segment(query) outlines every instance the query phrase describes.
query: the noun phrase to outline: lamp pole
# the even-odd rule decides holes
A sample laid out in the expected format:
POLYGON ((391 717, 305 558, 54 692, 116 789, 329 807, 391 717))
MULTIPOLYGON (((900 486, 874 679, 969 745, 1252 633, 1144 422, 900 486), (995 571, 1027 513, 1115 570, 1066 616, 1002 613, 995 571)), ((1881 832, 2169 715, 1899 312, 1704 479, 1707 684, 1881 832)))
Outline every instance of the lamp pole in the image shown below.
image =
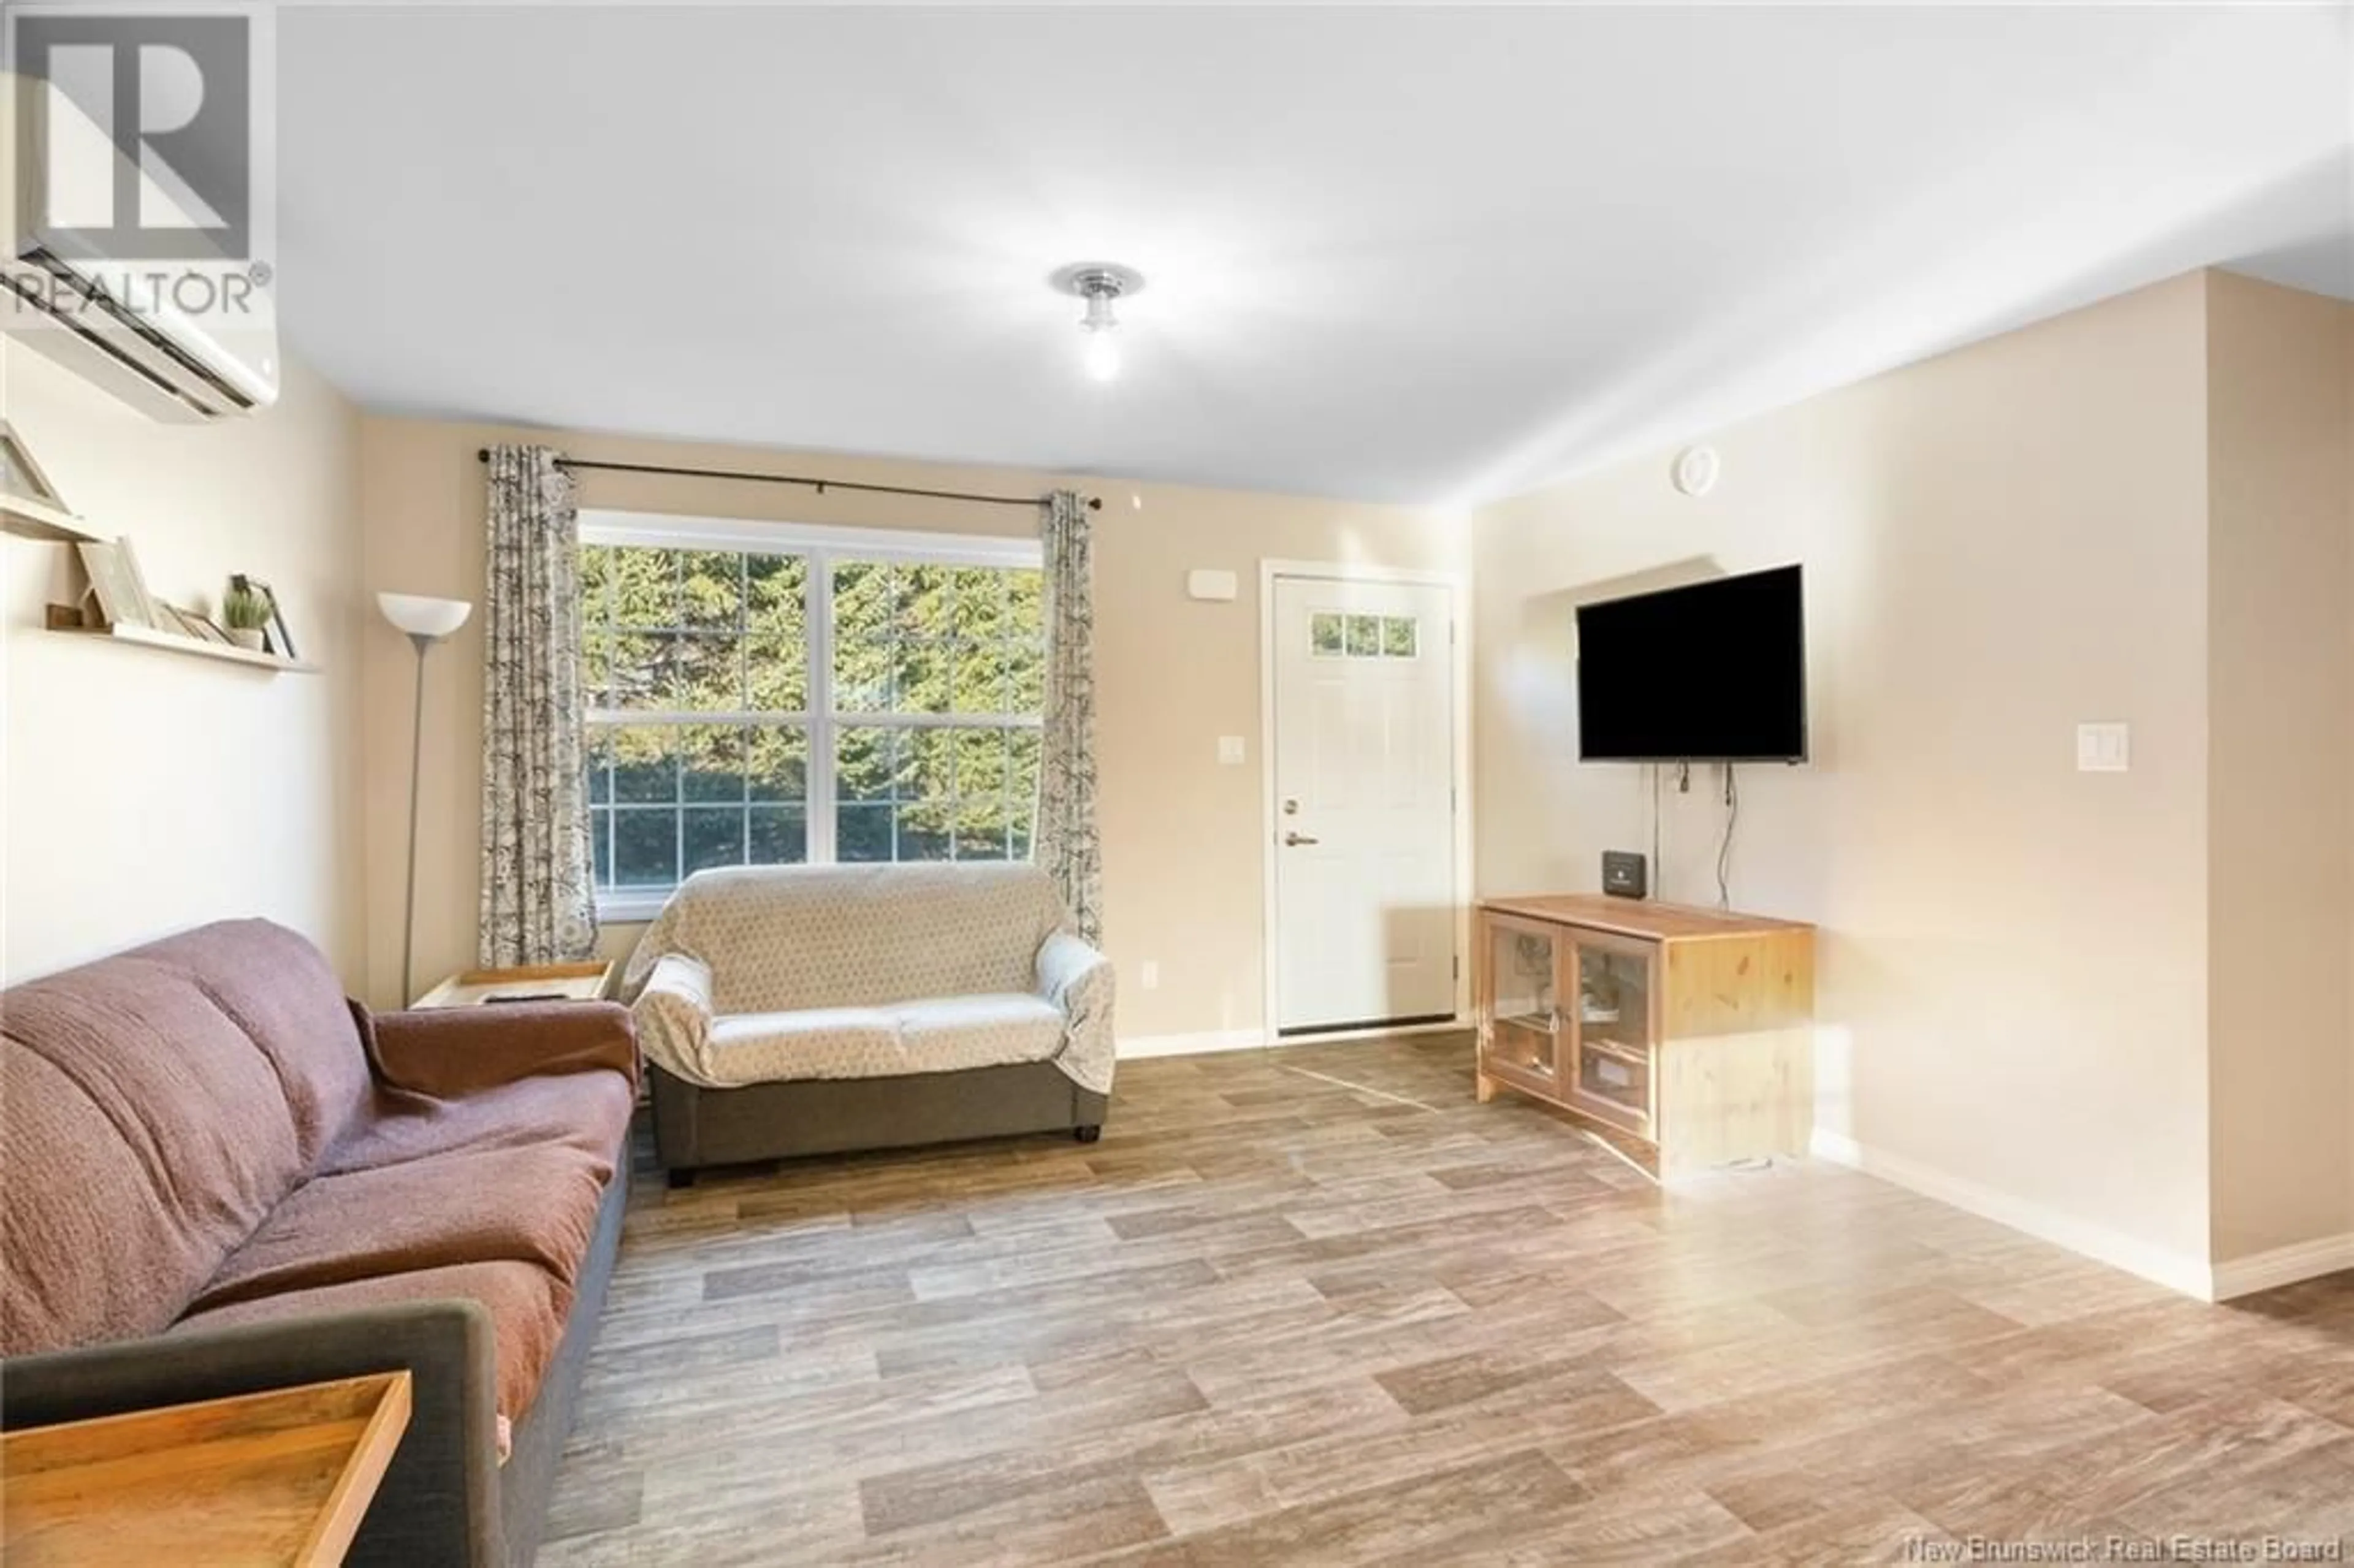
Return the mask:
POLYGON ((419 815, 421 775, 421 743, 426 653, 435 639, 423 632, 408 632, 416 655, 412 726, 412 751, 409 789, 403 947, 401 1007, 407 1007, 415 995, 413 981, 413 948, 419 815))
POLYGON ((408 638, 415 651, 415 663, 401 979, 400 1006, 407 1007, 414 996, 413 950, 421 773, 421 756, 426 653, 431 645, 454 634, 469 618, 472 606, 467 601, 384 592, 376 597, 386 620, 408 638))

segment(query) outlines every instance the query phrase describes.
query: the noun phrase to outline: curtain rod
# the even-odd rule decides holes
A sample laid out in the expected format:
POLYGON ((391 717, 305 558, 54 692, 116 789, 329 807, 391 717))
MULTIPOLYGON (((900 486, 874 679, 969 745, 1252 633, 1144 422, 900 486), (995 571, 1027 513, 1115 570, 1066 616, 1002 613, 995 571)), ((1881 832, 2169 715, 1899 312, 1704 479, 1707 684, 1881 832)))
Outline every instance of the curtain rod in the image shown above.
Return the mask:
MULTIPOLYGON (((995 495, 842 481, 763 472, 557 458, 557 465, 569 469, 729 480, 811 486, 820 495, 830 489, 1000 505, 1037 505, 1042 498, 995 495)), ((1101 498, 1089 496, 1082 498, 1088 510, 1101 510, 1101 498)), ((487 448, 477 450, 478 461, 487 462, 491 455, 487 448)))

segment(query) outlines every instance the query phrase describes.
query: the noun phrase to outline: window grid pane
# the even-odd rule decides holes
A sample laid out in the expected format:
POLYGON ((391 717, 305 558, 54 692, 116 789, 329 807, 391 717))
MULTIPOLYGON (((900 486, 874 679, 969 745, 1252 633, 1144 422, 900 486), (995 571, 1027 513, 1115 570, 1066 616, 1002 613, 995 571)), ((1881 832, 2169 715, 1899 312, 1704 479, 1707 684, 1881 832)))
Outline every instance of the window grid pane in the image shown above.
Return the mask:
POLYGON ((806 859, 808 733, 801 726, 742 721, 713 724, 597 724, 591 730, 590 818, 596 885, 604 892, 667 889, 695 870, 716 865, 790 862, 806 859))
POLYGON ((915 714, 1006 716, 1036 713, 1044 702, 1043 574, 1032 568, 936 567, 844 558, 832 564, 833 625, 832 711, 838 715, 915 714))
POLYGON ((602 891, 663 891, 704 866, 805 860, 813 767, 831 774, 837 860, 1027 858, 1040 738, 1032 722, 1044 707, 1044 575, 1036 568, 836 559, 769 552, 590 544, 583 546, 584 691, 592 710, 588 788, 596 885, 602 891), (832 757, 812 757, 804 718, 813 701, 842 715, 921 715, 922 726, 850 723, 835 726, 832 757), (824 689, 812 692, 809 676, 811 581, 830 593, 833 653, 824 689))
POLYGON ((878 725, 844 725, 836 729, 838 859, 852 860, 988 859, 1026 858, 1037 775, 1038 731, 1004 726, 932 725, 915 729, 878 725))

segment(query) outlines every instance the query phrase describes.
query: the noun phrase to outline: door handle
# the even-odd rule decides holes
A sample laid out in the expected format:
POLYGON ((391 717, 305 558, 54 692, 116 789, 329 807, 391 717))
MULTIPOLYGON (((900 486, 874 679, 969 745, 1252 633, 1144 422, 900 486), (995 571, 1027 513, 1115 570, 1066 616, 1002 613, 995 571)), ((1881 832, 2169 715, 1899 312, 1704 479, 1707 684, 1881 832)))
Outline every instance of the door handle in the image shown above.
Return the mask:
POLYGON ((1294 847, 1318 844, 1320 841, 1314 837, 1302 834, 1295 831, 1287 831, 1282 841, 1287 847, 1294 847))

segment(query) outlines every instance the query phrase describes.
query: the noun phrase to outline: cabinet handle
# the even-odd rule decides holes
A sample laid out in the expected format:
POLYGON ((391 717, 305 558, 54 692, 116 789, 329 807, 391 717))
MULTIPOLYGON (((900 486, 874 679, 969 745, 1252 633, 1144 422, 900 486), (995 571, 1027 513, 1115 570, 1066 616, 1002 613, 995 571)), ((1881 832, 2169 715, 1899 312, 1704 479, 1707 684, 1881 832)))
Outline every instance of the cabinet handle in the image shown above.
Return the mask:
POLYGON ((1295 831, 1287 831, 1282 842, 1288 847, 1294 847, 1317 844, 1320 842, 1318 838, 1302 834, 1295 831))

